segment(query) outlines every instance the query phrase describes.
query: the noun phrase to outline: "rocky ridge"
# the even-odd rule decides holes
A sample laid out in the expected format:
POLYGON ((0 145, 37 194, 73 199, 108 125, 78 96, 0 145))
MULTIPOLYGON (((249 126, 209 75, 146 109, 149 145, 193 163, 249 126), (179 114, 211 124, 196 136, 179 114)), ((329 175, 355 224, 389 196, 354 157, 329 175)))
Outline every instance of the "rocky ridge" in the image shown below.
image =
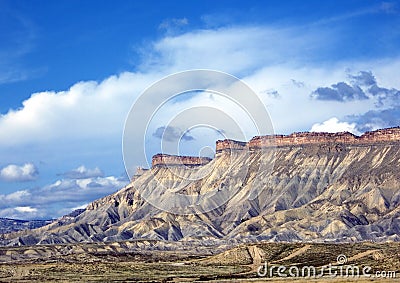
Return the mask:
POLYGON ((310 132, 303 132, 293 133, 289 135, 277 135, 257 136, 253 138, 247 143, 233 140, 218 140, 216 143, 216 153, 220 152, 224 150, 243 150, 248 149, 252 150, 267 147, 291 146, 302 145, 309 145, 314 144, 318 145, 329 144, 363 145, 380 143, 384 142, 385 143, 400 140, 400 127, 393 127, 364 133, 363 135, 357 136, 349 132, 330 133, 310 132))
POLYGON ((167 165, 174 166, 199 166, 204 165, 208 163, 213 159, 205 157, 182 156, 181 156, 165 154, 157 154, 152 157, 152 166, 153 168, 159 166, 167 165))
MULTIPOLYGON (((49 225, 27 232, 20 232, 2 235, 2 245, 22 245, 120 241, 139 239, 150 239, 185 242, 197 244, 250 242, 264 240, 270 241, 351 242, 370 240, 375 241, 400 241, 400 128, 390 128, 367 133, 359 137, 348 133, 297 133, 286 136, 272 136, 256 137, 247 143, 228 140, 216 142, 216 156, 212 161, 194 157, 185 157, 158 155, 151 169, 141 171, 128 186, 113 194, 92 202, 84 212, 74 217, 59 220, 49 225), (172 190, 181 194, 192 195, 213 194, 217 192, 237 192, 226 202, 217 208, 206 213, 199 213, 194 205, 192 214, 181 214, 162 211, 146 202, 141 195, 156 194, 161 201, 168 201, 168 192, 172 190), (202 172, 210 172, 199 180, 189 181, 202 172), (253 188, 258 188, 259 194, 252 195, 253 188), (174 165, 172 169, 164 165, 174 165), (271 170, 259 170, 267 167, 271 170)), ((176 207, 188 205, 184 203, 175 203, 176 207)))

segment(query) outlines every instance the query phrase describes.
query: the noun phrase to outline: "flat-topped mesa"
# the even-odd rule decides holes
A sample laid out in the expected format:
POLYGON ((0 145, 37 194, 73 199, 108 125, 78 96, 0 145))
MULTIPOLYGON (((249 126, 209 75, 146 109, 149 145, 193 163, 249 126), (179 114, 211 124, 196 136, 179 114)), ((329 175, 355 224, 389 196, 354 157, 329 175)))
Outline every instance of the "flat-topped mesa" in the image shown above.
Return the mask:
POLYGON ((394 127, 392 128, 382 129, 374 131, 367 132, 360 136, 359 140, 365 143, 366 142, 381 142, 400 141, 400 127, 394 127))
MULTIPOLYGON (((330 133, 318 132, 303 132, 293 133, 289 135, 275 135, 257 136, 253 138, 248 142, 237 141, 229 139, 216 141, 216 152, 217 156, 223 152, 228 152, 244 150, 255 150, 260 148, 285 146, 329 144, 344 144, 355 145, 370 144, 388 142, 400 142, 400 127, 393 127, 395 128, 390 128, 367 132, 361 136, 357 136, 349 132, 330 133)), ((153 155, 152 162, 152 168, 159 166, 199 166, 209 163, 212 159, 205 157, 181 156, 162 154, 153 155)))
POLYGON ((246 148, 247 144, 246 142, 231 140, 232 139, 228 139, 224 140, 218 140, 216 143, 216 152, 217 154, 222 152, 225 151, 238 150, 242 150, 246 148))
POLYGON ((249 141, 248 146, 251 149, 274 146, 285 146, 298 145, 315 144, 338 143, 345 143, 349 144, 356 143, 359 138, 353 134, 349 132, 331 133, 307 132, 300 132, 298 133, 293 133, 289 135, 257 136, 249 141))
POLYGON ((152 157, 152 168, 166 166, 185 166, 192 167, 204 165, 208 163, 213 159, 205 157, 182 156, 163 154, 157 154, 152 157))
POLYGON ((248 149, 253 150, 259 148, 279 146, 291 146, 313 144, 366 144, 388 142, 400 142, 400 127, 393 127, 395 128, 390 128, 367 132, 361 136, 357 136, 349 132, 330 133, 322 132, 303 132, 293 133, 289 135, 275 135, 257 136, 253 138, 247 143, 231 140, 218 140, 216 143, 216 153, 232 150, 239 150, 248 149))

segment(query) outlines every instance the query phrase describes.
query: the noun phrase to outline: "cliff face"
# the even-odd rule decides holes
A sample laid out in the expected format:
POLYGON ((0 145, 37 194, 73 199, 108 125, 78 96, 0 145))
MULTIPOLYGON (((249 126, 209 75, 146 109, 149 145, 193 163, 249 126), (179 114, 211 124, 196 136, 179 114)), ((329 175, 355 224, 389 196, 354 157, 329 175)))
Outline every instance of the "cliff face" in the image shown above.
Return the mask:
POLYGON ((251 149, 274 146, 291 146, 295 145, 320 144, 337 143, 354 144, 360 141, 358 137, 348 132, 341 133, 295 133, 285 136, 286 135, 265 136, 255 137, 249 142, 247 146, 251 149))
POLYGON ((224 140, 218 140, 216 143, 216 153, 219 153, 225 150, 242 150, 246 148, 247 144, 246 142, 237 141, 228 139, 224 140))
POLYGON ((152 157, 152 168, 159 166, 166 166, 164 165, 173 166, 199 166, 204 165, 210 162, 212 159, 205 157, 182 156, 180 156, 164 154, 157 154, 152 157))
POLYGON ((358 139, 362 142, 376 143, 374 142, 382 142, 399 141, 400 139, 400 127, 394 127, 396 128, 392 128, 377 130, 378 131, 367 132, 358 139))
MULTIPOLYGON (((262 148, 286 146, 311 145, 341 144, 350 145, 361 145, 388 142, 400 141, 400 127, 393 128, 383 129, 377 131, 367 132, 361 136, 357 136, 349 132, 331 133, 304 132, 294 133, 287 135, 280 135, 258 136, 254 137, 248 142, 238 141, 230 139, 216 141, 216 154, 226 151, 254 150, 262 148)), ((212 159, 204 157, 180 156, 164 154, 157 154, 152 157, 152 167, 163 166, 177 166, 181 165, 188 166, 200 166, 209 163, 212 159)))
POLYGON ((357 136, 349 132, 333 133, 321 133, 307 132, 295 133, 287 135, 256 136, 247 143, 230 140, 220 140, 216 142, 216 152, 219 153, 225 150, 258 149, 256 148, 286 146, 307 145, 312 144, 316 145, 333 144, 346 144, 350 145, 365 144, 370 144, 386 142, 400 141, 400 127, 394 127, 396 128, 391 128, 368 132, 360 136, 357 136))
MULTIPOLYGON (((218 141, 218 153, 214 159, 201 166, 202 160, 161 155, 154 159, 153 168, 143 172, 126 187, 115 193, 95 201, 89 205, 86 211, 76 217, 57 221, 49 225, 30 232, 21 232, 5 236, 1 243, 7 245, 46 244, 72 242, 116 241, 142 238, 194 242, 201 244, 225 241, 230 243, 261 240, 286 241, 400 241, 400 142, 399 127, 367 133, 359 137, 347 133, 342 134, 299 133, 286 136, 274 136, 283 140, 297 141, 289 146, 278 146, 273 150, 236 150, 248 147, 251 142, 244 145, 233 141, 218 141), (170 192, 193 196, 206 195, 212 197, 220 192, 227 193, 238 191, 221 206, 206 213, 201 213, 193 206, 193 213, 181 215, 177 213, 179 207, 187 207, 188 203, 178 201, 171 203, 174 213, 159 210, 144 200, 142 195, 152 195, 164 203, 170 202, 170 192), (324 146, 328 143, 340 143, 340 150, 326 150, 332 146, 324 146), (164 164, 193 164, 197 166, 175 166, 172 171, 164 164), (209 172, 201 180, 194 178, 205 172, 209 172), (260 191, 257 195, 252 194, 254 187, 260 191), (270 168, 268 172, 259 168, 270 168)), ((268 140, 270 137, 260 137, 253 140, 268 140)))

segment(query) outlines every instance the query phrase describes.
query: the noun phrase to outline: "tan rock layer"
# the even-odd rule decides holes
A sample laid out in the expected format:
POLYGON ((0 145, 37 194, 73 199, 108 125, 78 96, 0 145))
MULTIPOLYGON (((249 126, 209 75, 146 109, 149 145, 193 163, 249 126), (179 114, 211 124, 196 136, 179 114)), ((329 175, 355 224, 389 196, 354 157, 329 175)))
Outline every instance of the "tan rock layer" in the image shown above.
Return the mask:
POLYGON ((180 166, 178 165, 189 166, 195 166, 204 165, 210 162, 212 159, 205 157, 182 156, 180 156, 164 154, 157 154, 152 157, 152 167, 170 165, 175 166, 173 165, 180 166))
POLYGON ((257 136, 251 139, 248 143, 232 141, 233 140, 218 140, 216 143, 216 152, 218 153, 227 150, 235 150, 248 148, 253 149, 266 147, 279 146, 304 145, 309 144, 325 144, 330 143, 353 144, 366 144, 386 142, 400 141, 400 127, 384 129, 368 132, 360 136, 357 136, 349 132, 331 133, 323 133, 307 132, 293 133, 289 135, 277 135, 257 136))

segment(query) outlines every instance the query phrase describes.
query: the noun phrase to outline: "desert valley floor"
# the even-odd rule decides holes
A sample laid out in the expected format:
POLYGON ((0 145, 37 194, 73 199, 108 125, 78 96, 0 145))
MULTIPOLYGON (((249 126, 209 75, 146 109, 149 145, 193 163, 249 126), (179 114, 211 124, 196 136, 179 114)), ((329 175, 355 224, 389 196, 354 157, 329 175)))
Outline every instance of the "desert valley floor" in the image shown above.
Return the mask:
POLYGON ((106 243, 52 245, 16 247, 4 247, 0 249, 0 282, 116 282, 230 282, 234 281, 239 282, 287 282, 293 280, 297 282, 391 282, 400 282, 400 243, 389 243, 377 244, 368 242, 352 244, 281 243, 242 244, 232 248, 220 246, 194 246, 158 241, 139 241, 106 243), (321 267, 330 265, 338 267, 357 266, 361 269, 366 266, 372 267, 367 275, 353 276, 353 273, 334 276, 326 271, 321 273, 321 267), (271 266, 284 266, 288 268, 283 276, 278 274, 276 268, 271 274, 261 275, 256 272, 267 262, 271 266), (288 272, 289 267, 296 267, 300 270, 305 266, 315 266, 316 274, 311 273, 292 277, 288 272), (337 261, 338 254, 347 256, 347 261, 341 265, 337 261))

